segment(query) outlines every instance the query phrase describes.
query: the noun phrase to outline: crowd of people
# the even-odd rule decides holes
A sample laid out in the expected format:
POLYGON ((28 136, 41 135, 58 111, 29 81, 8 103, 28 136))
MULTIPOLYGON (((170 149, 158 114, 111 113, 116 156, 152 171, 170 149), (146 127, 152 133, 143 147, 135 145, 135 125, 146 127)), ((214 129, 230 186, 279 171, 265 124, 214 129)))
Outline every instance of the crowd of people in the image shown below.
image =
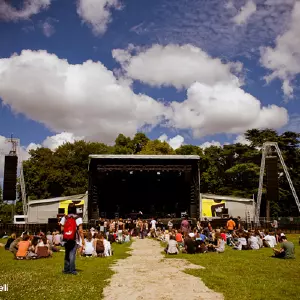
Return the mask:
POLYGON ((166 230, 162 230, 159 228, 154 232, 150 233, 151 236, 155 237, 159 240, 167 243, 167 247, 165 248, 165 252, 172 255, 180 253, 186 253, 190 254, 199 253, 216 252, 221 253, 225 251, 225 246, 226 244, 234 250, 258 250, 264 247, 272 248, 274 253, 274 257, 281 258, 295 258, 294 244, 288 241, 284 233, 279 230, 272 232, 268 230, 261 230, 257 229, 249 230, 245 230, 242 226, 242 224, 239 217, 236 223, 231 217, 224 228, 213 229, 209 221, 206 219, 202 222, 198 221, 196 226, 192 227, 188 220, 184 219, 181 224, 180 229, 170 228, 170 227, 166 230), (280 244, 280 248, 276 249, 277 244, 280 244))
POLYGON ((125 243, 130 241, 132 237, 143 239, 147 237, 156 239, 166 243, 165 253, 172 255, 180 253, 185 253, 189 254, 213 252, 221 253, 225 251, 225 244, 235 250, 258 250, 264 247, 272 248, 274 252, 274 257, 283 258, 295 258, 294 248, 294 244, 288 241, 284 233, 276 228, 272 231, 255 229, 251 230, 245 230, 239 217, 235 222, 231 217, 224 228, 212 228, 211 224, 206 218, 203 222, 198 221, 194 227, 185 217, 179 226, 174 226, 172 219, 165 225, 159 222, 153 218, 150 220, 113 219, 115 220, 100 219, 98 225, 88 230, 82 230, 82 219, 77 217, 70 207, 69 214, 60 221, 61 230, 46 233, 40 232, 36 235, 31 235, 25 231, 19 238, 13 233, 5 245, 5 249, 13 253, 16 259, 34 259, 51 257, 53 252, 64 251, 65 253, 64 273, 76 274, 75 263, 76 254, 81 256, 90 257, 105 257, 113 255, 113 250, 111 245, 114 243, 125 243), (65 234, 72 231, 67 223, 69 219, 74 220, 76 234, 72 239, 66 238, 65 234), (280 248, 275 248, 278 243, 282 244, 280 248))

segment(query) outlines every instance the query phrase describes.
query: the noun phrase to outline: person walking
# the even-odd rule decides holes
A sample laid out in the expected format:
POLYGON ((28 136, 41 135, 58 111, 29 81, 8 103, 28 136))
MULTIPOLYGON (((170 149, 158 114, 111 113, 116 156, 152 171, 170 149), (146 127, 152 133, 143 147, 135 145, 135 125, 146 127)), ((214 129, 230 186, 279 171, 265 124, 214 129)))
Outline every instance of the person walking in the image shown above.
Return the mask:
POLYGON ((63 231, 63 238, 65 250, 64 267, 63 273, 68 274, 77 275, 75 264, 76 255, 77 249, 81 239, 83 248, 85 244, 83 231, 82 224, 82 219, 76 215, 76 207, 73 203, 68 206, 68 215, 63 217, 60 222, 61 228, 62 233, 63 231))

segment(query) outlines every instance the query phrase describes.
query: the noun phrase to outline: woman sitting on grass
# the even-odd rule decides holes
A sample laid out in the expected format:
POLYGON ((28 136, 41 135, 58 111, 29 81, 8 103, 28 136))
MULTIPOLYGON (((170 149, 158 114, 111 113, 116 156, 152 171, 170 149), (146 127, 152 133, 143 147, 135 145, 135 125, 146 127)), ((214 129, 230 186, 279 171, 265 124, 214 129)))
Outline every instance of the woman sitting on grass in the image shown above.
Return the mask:
POLYGON ((26 258, 28 254, 29 248, 31 244, 29 240, 29 235, 25 234, 24 233, 22 240, 18 243, 17 248, 18 246, 18 250, 16 254, 16 258, 19 259, 24 259, 26 258))
POLYGON ((95 253, 94 242, 93 237, 91 232, 89 232, 88 231, 87 236, 85 240, 85 245, 83 249, 83 256, 89 257, 93 255, 95 255, 95 253))
POLYGON ((178 249, 178 245, 176 241, 175 236, 171 235, 170 234, 170 239, 169 239, 167 248, 165 249, 167 254, 175 255, 178 254, 179 250, 178 249))
POLYGON ((40 240, 35 249, 35 252, 38 258, 45 258, 51 256, 52 256, 52 254, 51 247, 49 242, 45 236, 42 236, 40 240))
POLYGON ((105 250, 104 243, 104 238, 102 234, 98 234, 96 238, 95 240, 94 238, 94 245, 93 245, 96 252, 96 255, 99 257, 103 257, 104 255, 105 250))
POLYGON ((208 245, 208 249, 213 252, 223 253, 225 250, 225 244, 226 244, 224 240, 221 238, 221 234, 220 232, 216 232, 215 235, 216 246, 215 244, 212 244, 208 245))

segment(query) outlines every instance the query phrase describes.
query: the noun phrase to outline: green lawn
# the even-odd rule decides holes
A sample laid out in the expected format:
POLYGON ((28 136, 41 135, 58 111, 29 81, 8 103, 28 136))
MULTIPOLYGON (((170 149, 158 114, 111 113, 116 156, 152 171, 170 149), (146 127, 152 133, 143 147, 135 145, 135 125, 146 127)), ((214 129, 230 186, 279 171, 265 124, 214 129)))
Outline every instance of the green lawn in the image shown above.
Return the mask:
POLYGON ((184 254, 180 254, 176 256, 165 256, 171 259, 184 258, 195 264, 205 267, 205 269, 195 270, 186 270, 187 273, 201 278, 206 285, 214 291, 222 293, 226 299, 251 300, 270 299, 274 300, 293 299, 300 299, 300 258, 299 235, 288 235, 288 239, 294 242, 296 249, 296 260, 286 260, 271 258, 273 253, 271 249, 265 248, 255 251, 235 251, 228 247, 225 252, 221 254, 215 253, 198 254, 192 255, 184 254))
POLYGON ((50 299, 48 300, 80 299, 97 300, 102 299, 103 288, 108 284, 108 279, 112 276, 113 272, 109 267, 118 259, 123 259, 129 256, 127 252, 130 248, 130 244, 113 244, 114 254, 112 257, 100 258, 87 258, 79 257, 76 261, 76 268, 79 272, 78 276, 62 274, 64 256, 64 252, 54 253, 53 258, 45 259, 17 261, 13 259, 13 254, 0 247, 0 285, 8 284, 8 292, 0 292, 0 299, 10 300, 23 299, 50 299))

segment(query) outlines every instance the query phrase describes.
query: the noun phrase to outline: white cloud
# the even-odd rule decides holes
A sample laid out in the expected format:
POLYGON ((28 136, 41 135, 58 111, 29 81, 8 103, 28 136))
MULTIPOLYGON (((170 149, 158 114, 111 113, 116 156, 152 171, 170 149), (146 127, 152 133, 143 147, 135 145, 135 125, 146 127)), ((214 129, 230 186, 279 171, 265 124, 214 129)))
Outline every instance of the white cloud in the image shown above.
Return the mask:
POLYGON ((94 34, 97 35, 105 33, 108 25, 111 21, 111 11, 113 8, 118 9, 120 8, 120 4, 118 0, 77 0, 77 12, 83 21, 83 22, 88 24, 92 29, 94 34))
POLYGON ((293 84, 292 82, 295 78, 300 72, 300 36, 299 32, 300 22, 300 3, 298 0, 294 6, 291 16, 290 24, 287 31, 283 34, 278 36, 276 40, 276 44, 274 48, 270 47, 265 47, 261 48, 261 64, 266 68, 272 71, 272 73, 265 77, 266 82, 270 82, 277 78, 282 80, 282 89, 284 94, 288 97, 293 97, 293 84))
POLYGON ((244 135, 242 134, 243 135, 238 135, 233 142, 233 144, 240 143, 238 144, 246 145, 250 145, 251 143, 250 141, 246 139, 244 135))
POLYGON ((40 24, 40 26, 44 35, 47 37, 48 37, 52 36, 55 32, 55 28, 53 23, 56 22, 58 22, 58 20, 51 18, 47 18, 45 21, 40 24))
POLYGON ((209 141, 205 142, 199 146, 200 148, 205 149, 211 147, 211 146, 222 147, 221 143, 217 141, 216 141, 212 140, 214 141, 208 142, 209 141))
POLYGON ((174 137, 169 139, 167 135, 165 134, 163 134, 157 139, 163 142, 166 142, 175 150, 179 148, 183 145, 184 141, 184 137, 180 135, 178 135, 174 137))
POLYGON ((232 19, 237 25, 241 25, 246 24, 250 17, 255 13, 257 8, 255 3, 251 0, 249 0, 241 9, 241 11, 232 19))
POLYGON ((60 146, 61 146, 66 143, 74 143, 74 142, 79 140, 83 140, 85 138, 82 136, 80 137, 74 136, 74 134, 66 132, 62 132, 62 133, 54 135, 55 136, 49 136, 43 141, 42 146, 48 148, 52 150, 54 150, 60 146))
POLYGON ((43 10, 47 9, 50 5, 51 4, 51 0, 30 0, 24 1, 24 5, 23 5, 22 9, 19 10, 14 7, 8 3, 8 1, 1 0, 0 3, 0 20, 2 19, 7 21, 11 21, 24 20, 29 19, 32 15, 36 15, 37 14, 42 10, 43 10))
POLYGON ((133 136, 140 127, 147 125, 154 126, 160 123, 168 108, 162 104, 143 94, 136 95, 126 83, 118 81, 114 76, 112 72, 99 62, 86 61, 82 64, 72 65, 66 61, 44 51, 35 51, 25 50, 19 55, 14 55, 9 58, 0 59, 0 96, 5 104, 9 105, 14 112, 25 114, 29 118, 45 124, 49 128, 56 132, 72 132, 76 136, 83 136, 87 138, 100 140, 106 143, 112 143, 120 132, 128 136, 133 136))
POLYGON ((279 128, 288 123, 288 114, 286 109, 273 105, 262 107, 260 101, 237 86, 233 84, 218 84, 211 86, 196 82, 188 89, 186 101, 180 102, 171 102, 172 113, 168 117, 169 121, 168 125, 172 127, 183 129, 192 129, 194 137, 201 137, 217 133, 240 133, 252 128, 279 128))
MULTIPOLYGON (((112 72, 99 62, 87 61, 81 64, 73 65, 55 55, 42 51, 23 50, 20 56, 16 54, 9 58, 0 58, 0 98, 17 113, 22 113, 29 118, 42 123, 55 132, 72 132, 75 137, 85 137, 89 140, 100 140, 106 143, 112 143, 120 132, 131 137, 141 128, 152 128, 161 124, 179 129, 187 129, 193 132, 194 137, 201 137, 218 133, 241 133, 248 129, 257 128, 280 128, 288 122, 288 115, 286 109, 273 105, 262 108, 260 101, 242 90, 238 78, 231 74, 228 65, 224 65, 222 76, 216 75, 216 82, 211 78, 209 83, 204 75, 195 73, 204 83, 196 82, 188 88, 186 101, 180 102, 158 102, 144 94, 135 94, 130 87, 130 80, 117 79, 112 72)), ((179 83, 188 84, 192 79, 175 78, 172 84, 179 83)), ((178 137, 172 141, 175 148, 180 141, 178 137)), ((216 66, 222 67, 222 63, 218 62, 216 66)))
POLYGON ((182 88, 187 88, 196 81, 211 85, 220 82, 240 81, 237 77, 232 74, 232 70, 238 73, 242 70, 242 63, 231 63, 225 64, 218 58, 212 58, 200 48, 189 45, 166 45, 168 46, 154 45, 148 49, 143 49, 135 48, 131 45, 127 50, 119 49, 114 49, 112 52, 113 57, 120 63, 127 76, 131 78, 153 86, 174 86, 179 89, 182 88))

